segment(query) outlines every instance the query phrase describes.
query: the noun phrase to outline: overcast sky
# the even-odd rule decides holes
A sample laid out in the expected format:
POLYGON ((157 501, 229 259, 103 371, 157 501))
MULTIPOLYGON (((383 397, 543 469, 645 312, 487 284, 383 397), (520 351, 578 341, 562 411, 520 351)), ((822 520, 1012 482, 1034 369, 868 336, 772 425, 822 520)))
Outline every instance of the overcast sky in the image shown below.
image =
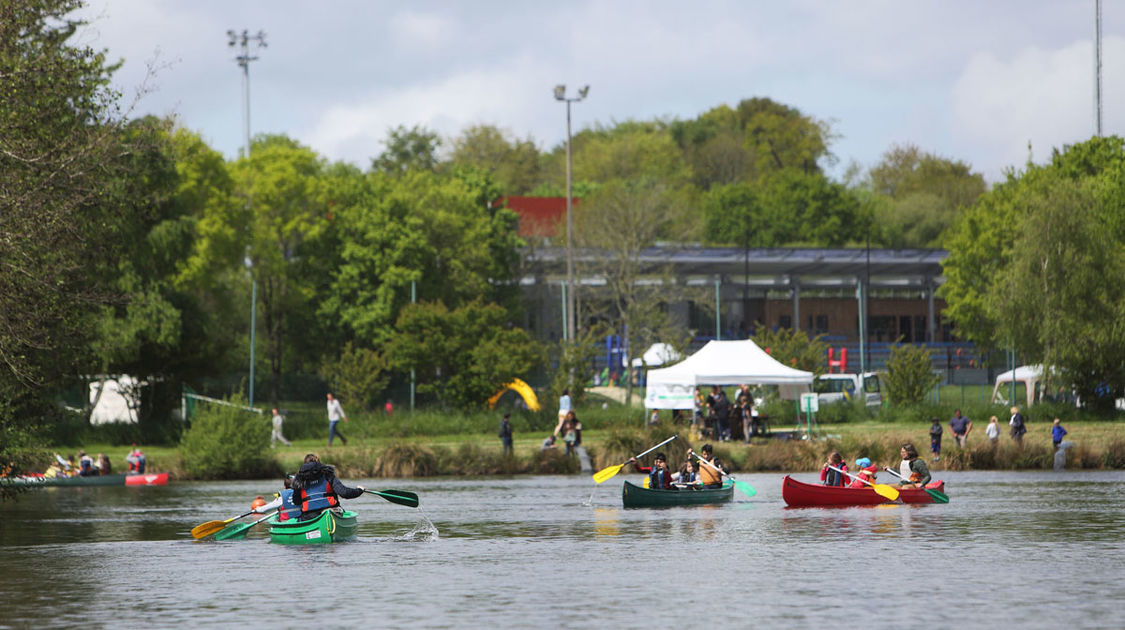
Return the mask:
MULTIPOLYGON (((128 98, 137 91, 154 59, 158 70, 132 114, 173 114, 230 158, 242 145, 242 75, 227 44, 227 29, 265 31, 268 45, 251 65, 251 132, 287 133, 330 159, 368 165, 391 127, 423 125, 449 137, 471 124, 490 123, 548 149, 565 140, 565 107, 551 96, 554 85, 565 82, 570 93, 589 83, 589 98, 572 109, 575 128, 654 117, 692 118, 717 105, 756 96, 771 98, 829 123, 839 136, 832 148, 840 163, 830 171, 838 175, 851 160, 870 167, 894 143, 911 143, 943 156, 963 160, 993 181, 1027 161, 1029 142, 1036 162, 1045 160, 1051 148, 1094 135, 1094 0, 768 1, 565 0, 557 2, 335 0, 331 2, 176 0, 93 0, 84 14, 93 21, 81 38, 125 63, 115 81, 128 98)), ((1125 3, 1109 2, 1103 9, 1103 132, 1121 134, 1125 125, 1125 3)))

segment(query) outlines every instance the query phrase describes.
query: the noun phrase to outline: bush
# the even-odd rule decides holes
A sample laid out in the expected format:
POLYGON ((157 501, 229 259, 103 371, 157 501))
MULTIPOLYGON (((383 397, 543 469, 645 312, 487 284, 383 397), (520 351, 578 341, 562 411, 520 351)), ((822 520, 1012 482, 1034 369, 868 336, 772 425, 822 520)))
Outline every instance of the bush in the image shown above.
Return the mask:
POLYGON ((895 344, 886 363, 887 372, 883 380, 888 401, 894 405, 915 404, 923 402, 930 391, 941 380, 940 376, 934 373, 931 355, 928 350, 920 346, 895 344))
POLYGON ((182 437, 179 450, 185 471, 189 477, 197 479, 230 479, 263 478, 281 475, 277 464, 270 454, 269 441, 271 430, 269 419, 263 415, 252 414, 240 408, 246 401, 239 396, 228 400, 232 405, 210 405, 196 416, 191 427, 182 437))

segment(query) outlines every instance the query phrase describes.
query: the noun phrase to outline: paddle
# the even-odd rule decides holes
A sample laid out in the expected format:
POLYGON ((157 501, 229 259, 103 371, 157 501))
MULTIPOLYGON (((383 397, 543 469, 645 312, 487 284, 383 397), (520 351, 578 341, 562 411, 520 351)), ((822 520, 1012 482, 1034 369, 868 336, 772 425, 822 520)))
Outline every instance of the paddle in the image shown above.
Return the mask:
MULTIPOLYGON (((596 472, 593 476, 594 481, 599 484, 613 477, 620 471, 622 467, 629 463, 629 460, 621 464, 608 467, 596 472)), ((630 459, 636 459, 664 445, 673 440, 679 437, 675 435, 630 459)))
POLYGON ((726 475, 743 494, 748 497, 753 497, 756 493, 756 489, 747 483, 736 479, 732 476, 723 472, 723 471, 709 462, 693 451, 691 451, 691 455, 695 456, 699 461, 717 472, 721 475, 726 475))
MULTIPOLYGON (((929 494, 935 503, 949 503, 949 497, 943 493, 937 490, 923 487, 922 489, 929 494)), ((889 473, 900 479, 904 479, 899 473, 888 467, 884 467, 884 470, 889 473)))
POLYGON ((899 497, 900 493, 897 489, 885 484, 874 484, 851 473, 830 465, 827 467, 840 473, 856 479, 873 488, 875 492, 891 501, 896 501, 899 497))
POLYGON ((418 495, 412 492, 391 489, 379 491, 365 489, 364 492, 379 496, 390 502, 409 507, 415 508, 419 506, 419 502, 418 495))
POLYGON ((233 521, 244 517, 254 513, 254 509, 246 513, 221 521, 216 520, 203 523, 193 528, 191 531, 192 536, 197 539, 205 537, 215 533, 221 530, 233 521))
POLYGON ((229 526, 216 534, 214 540, 226 540, 245 537, 247 531, 256 525, 266 520, 279 513, 280 509, 271 512, 262 518, 250 523, 237 524, 229 526))

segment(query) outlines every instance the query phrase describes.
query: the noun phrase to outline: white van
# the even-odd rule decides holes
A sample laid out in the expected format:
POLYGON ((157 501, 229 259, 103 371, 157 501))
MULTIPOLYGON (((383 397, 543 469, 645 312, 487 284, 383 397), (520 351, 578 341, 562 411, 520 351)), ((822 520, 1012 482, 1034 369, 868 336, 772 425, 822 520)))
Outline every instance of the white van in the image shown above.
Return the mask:
POLYGON ((868 407, 877 407, 882 404, 882 400, 879 376, 874 372, 868 372, 862 375, 856 374, 826 374, 818 376, 814 384, 814 389, 818 395, 818 400, 821 405, 836 402, 852 400, 857 392, 862 392, 868 407))

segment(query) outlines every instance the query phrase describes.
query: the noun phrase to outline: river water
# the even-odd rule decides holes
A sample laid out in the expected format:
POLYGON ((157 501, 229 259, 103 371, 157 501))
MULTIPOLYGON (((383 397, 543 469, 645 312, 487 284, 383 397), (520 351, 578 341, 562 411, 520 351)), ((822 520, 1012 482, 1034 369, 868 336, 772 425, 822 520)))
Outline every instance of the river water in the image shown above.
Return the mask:
POLYGON ((620 505, 621 475, 595 488, 589 476, 346 481, 418 492, 423 508, 415 511, 368 495, 346 503, 361 515, 358 541, 310 548, 270 545, 262 527, 244 541, 195 542, 188 533, 195 524, 245 513, 253 496, 271 492, 263 482, 175 483, 163 488, 43 488, 0 506, 0 627, 209 627, 548 628, 922 628, 1125 628, 1125 471, 1056 473, 946 472, 948 504, 788 509, 780 499, 781 474, 739 475, 759 493, 722 506, 624 510, 620 505))

